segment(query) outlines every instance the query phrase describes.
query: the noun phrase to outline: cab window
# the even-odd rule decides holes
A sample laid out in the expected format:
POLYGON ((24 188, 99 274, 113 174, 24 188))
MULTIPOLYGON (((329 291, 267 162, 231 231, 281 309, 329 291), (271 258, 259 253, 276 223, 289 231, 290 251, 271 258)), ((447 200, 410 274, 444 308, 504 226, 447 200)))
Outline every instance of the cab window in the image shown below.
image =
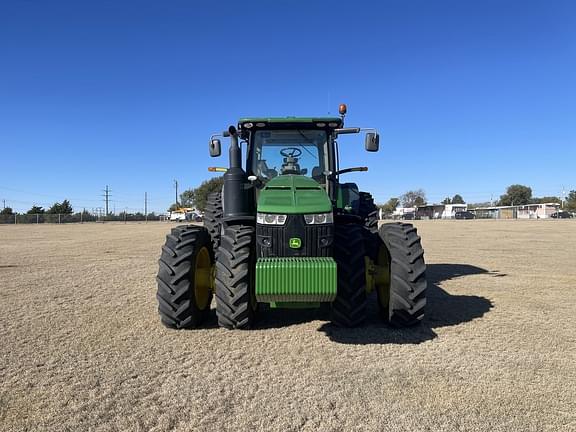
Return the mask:
POLYGON ((295 130, 259 130, 255 132, 253 141, 254 153, 252 160, 252 172, 263 181, 267 181, 279 175, 287 175, 291 174, 308 176, 321 183, 326 183, 324 172, 327 168, 327 136, 324 130, 316 130, 299 129, 295 130))

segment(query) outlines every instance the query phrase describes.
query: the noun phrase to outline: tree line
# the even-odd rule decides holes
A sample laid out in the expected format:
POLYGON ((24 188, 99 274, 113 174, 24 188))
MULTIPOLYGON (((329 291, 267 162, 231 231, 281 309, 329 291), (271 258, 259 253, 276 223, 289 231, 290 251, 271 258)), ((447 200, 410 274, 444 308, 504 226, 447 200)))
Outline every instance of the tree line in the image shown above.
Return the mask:
MULTIPOLYGON (((49 209, 45 209, 41 206, 34 205, 25 213, 30 215, 33 214, 64 214, 66 215, 73 214, 73 209, 68 199, 64 199, 61 203, 59 202, 54 203, 49 209)), ((6 207, 0 211, 0 214, 5 215, 13 215, 14 213, 13 209, 9 207, 6 207)))
MULTIPOLYGON (((34 205, 27 211, 23 215, 64 215, 68 216, 73 215, 79 219, 87 221, 95 218, 97 216, 85 210, 75 213, 69 200, 65 199, 61 202, 57 202, 45 210, 42 206, 34 205)), ((106 220, 116 220, 120 221, 129 220, 142 220, 146 219, 146 215, 141 212, 130 213, 123 211, 117 214, 101 215, 101 216, 106 218, 106 220)), ((0 215, 5 216, 13 216, 17 214, 11 207, 6 207, 0 210, 0 215)), ((158 217, 155 212, 148 213, 148 219, 154 219, 158 217)))

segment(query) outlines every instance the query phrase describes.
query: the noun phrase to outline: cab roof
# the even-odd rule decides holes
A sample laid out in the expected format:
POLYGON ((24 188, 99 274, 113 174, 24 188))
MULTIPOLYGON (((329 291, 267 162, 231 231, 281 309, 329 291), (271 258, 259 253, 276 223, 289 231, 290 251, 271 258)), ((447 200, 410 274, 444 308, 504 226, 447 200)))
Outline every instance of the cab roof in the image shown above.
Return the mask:
POLYGON ((306 124, 325 123, 327 124, 332 123, 336 123, 336 125, 331 127, 342 127, 342 119, 339 117, 251 117, 249 118, 242 118, 238 121, 238 125, 241 126, 247 123, 254 123, 252 124, 262 123, 274 125, 275 124, 285 124, 289 123, 296 124, 306 124))

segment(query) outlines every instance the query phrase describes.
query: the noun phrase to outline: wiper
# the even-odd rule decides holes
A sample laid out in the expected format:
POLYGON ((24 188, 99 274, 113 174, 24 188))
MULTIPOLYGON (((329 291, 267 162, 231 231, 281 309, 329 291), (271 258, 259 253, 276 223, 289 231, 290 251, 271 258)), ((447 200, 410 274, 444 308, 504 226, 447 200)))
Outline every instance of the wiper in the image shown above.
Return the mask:
MULTIPOLYGON (((303 145, 301 145, 302 148, 313 157, 317 160, 318 160, 318 157, 311 152, 303 145)), ((303 134, 301 130, 297 130, 298 132, 307 142, 312 143, 314 142, 310 140, 310 139, 303 134)))

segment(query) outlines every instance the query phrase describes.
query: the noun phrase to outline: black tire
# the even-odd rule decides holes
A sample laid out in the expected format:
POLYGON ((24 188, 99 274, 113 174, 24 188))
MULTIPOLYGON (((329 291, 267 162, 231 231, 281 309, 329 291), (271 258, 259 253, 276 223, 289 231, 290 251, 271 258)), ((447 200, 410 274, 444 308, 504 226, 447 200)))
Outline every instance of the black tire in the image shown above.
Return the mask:
POLYGON ((365 259, 363 227, 357 224, 336 224, 335 229, 334 255, 337 266, 338 285, 336 298, 332 304, 332 322, 336 325, 342 327, 355 327, 361 324, 366 318, 366 305, 367 301, 366 290, 365 259))
POLYGON ((427 287, 426 274, 426 265, 424 259, 424 251, 421 245, 421 240, 414 225, 404 223, 383 224, 378 232, 387 250, 390 274, 388 293, 377 289, 379 300, 380 309, 384 318, 392 325, 404 327, 419 324, 423 318, 426 301, 426 291, 427 287))
POLYGON ((365 254, 375 261, 378 251, 378 247, 380 242, 378 236, 378 209, 371 194, 366 192, 360 192, 359 214, 363 221, 364 233, 363 231, 364 238, 365 254))
POLYGON ((221 228, 223 214, 222 199, 221 192, 216 192, 208 194, 206 208, 204 214, 204 225, 207 229, 211 238, 215 254, 220 246, 221 228))
POLYGON ((378 209, 371 194, 366 192, 360 192, 359 213, 363 221, 363 224, 367 231, 373 233, 378 233, 378 209))
POLYGON ((257 305, 255 295, 255 264, 256 260, 255 249, 255 230, 253 226, 238 225, 225 228, 221 238, 221 242, 216 263, 216 277, 215 286, 217 306, 216 311, 219 325, 228 329, 250 329, 254 324, 257 305))
POLYGON ((211 272, 211 268, 214 262, 211 240, 207 230, 203 227, 193 226, 180 226, 172 229, 166 238, 159 261, 159 269, 157 277, 158 287, 157 291, 158 309, 162 322, 166 327, 178 329, 198 327, 205 319, 209 313, 212 293, 210 288, 206 289, 211 272), (198 279, 202 281, 197 284, 198 279), (201 270, 205 274, 200 274, 201 270))

